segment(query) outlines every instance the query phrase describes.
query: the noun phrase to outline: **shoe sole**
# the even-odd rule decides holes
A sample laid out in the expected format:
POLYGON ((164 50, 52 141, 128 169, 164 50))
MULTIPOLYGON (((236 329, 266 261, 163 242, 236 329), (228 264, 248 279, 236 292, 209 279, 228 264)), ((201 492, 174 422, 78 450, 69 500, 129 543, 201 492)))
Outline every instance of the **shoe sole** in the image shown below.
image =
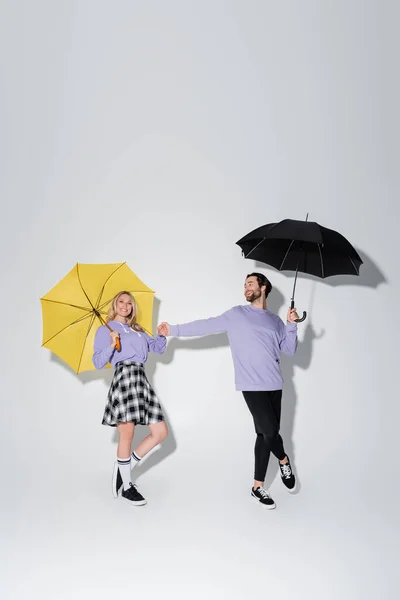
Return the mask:
POLYGON ((272 510, 276 508, 276 504, 274 503, 270 505, 265 504, 260 501, 256 496, 252 495, 251 494, 252 499, 253 499, 259 503, 257 504, 259 504, 268 510, 272 510))
POLYGON ((296 492, 297 488, 297 482, 295 482, 295 484, 293 488, 289 488, 283 483, 284 486, 287 491, 292 494, 296 492))
POLYGON ((126 500, 124 501, 129 502, 130 505, 135 506, 143 506, 147 504, 147 502, 146 500, 138 501, 133 501, 128 499, 121 495, 121 499, 126 500))
POLYGON ((117 462, 115 462, 114 465, 113 473, 112 478, 112 494, 114 498, 118 498, 118 496, 121 491, 123 486, 121 485, 119 489, 117 489, 117 480, 119 467, 117 462))

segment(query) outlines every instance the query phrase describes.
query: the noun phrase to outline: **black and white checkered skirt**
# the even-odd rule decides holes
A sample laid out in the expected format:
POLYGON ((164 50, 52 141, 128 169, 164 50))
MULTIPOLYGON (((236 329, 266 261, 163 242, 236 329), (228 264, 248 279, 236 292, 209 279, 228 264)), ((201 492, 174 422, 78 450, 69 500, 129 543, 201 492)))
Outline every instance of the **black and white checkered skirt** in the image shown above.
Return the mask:
POLYGON ((116 365, 113 379, 108 394, 108 400, 105 409, 102 424, 115 427, 120 422, 131 422, 144 425, 160 422, 165 420, 161 406, 157 396, 148 380, 142 363, 131 361, 121 361, 116 365))

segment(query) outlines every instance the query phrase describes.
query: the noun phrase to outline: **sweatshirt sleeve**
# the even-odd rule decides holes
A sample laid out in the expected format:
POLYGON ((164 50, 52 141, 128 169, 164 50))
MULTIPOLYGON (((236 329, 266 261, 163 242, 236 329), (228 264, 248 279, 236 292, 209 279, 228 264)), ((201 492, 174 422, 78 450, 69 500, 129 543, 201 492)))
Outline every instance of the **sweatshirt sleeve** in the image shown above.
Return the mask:
POLYGON ((115 349, 111 347, 111 339, 107 328, 103 326, 100 326, 97 331, 95 336, 94 345, 94 353, 92 359, 94 365, 96 369, 101 369, 105 367, 110 361, 114 353, 115 349))
POLYGON ((148 343, 148 348, 150 352, 155 352, 153 353, 161 354, 165 352, 167 342, 166 337, 158 335, 155 337, 151 337, 150 335, 146 334, 146 338, 148 343))
POLYGON ((288 322, 285 324, 281 322, 282 326, 281 331, 280 350, 285 354, 292 357, 295 353, 297 348, 297 324, 288 322))
POLYGON ((218 316, 206 319, 193 321, 188 323, 177 325, 171 325, 170 331, 172 336, 181 337, 189 337, 202 336, 224 332, 228 330, 229 322, 230 310, 218 316))

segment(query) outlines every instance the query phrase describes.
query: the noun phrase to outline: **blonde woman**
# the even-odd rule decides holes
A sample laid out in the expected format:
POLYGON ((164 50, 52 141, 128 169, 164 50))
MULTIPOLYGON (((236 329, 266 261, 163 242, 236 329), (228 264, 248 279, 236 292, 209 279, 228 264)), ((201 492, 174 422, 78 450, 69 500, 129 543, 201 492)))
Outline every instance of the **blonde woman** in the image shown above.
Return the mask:
POLYGON ((162 354, 166 347, 166 337, 159 335, 154 338, 148 335, 136 322, 136 304, 133 296, 129 292, 121 291, 112 300, 107 319, 108 325, 112 328, 112 332, 105 326, 100 326, 96 333, 94 344, 93 364, 98 369, 103 369, 109 362, 115 368, 114 375, 108 394, 108 399, 105 409, 102 424, 118 428, 119 439, 112 481, 112 491, 115 498, 121 492, 121 497, 136 506, 145 505, 146 501, 131 480, 131 469, 137 466, 154 451, 166 437, 168 432, 161 406, 157 397, 146 376, 144 367, 149 351, 162 354), (150 434, 131 452, 135 425, 148 425, 150 434), (118 337, 120 342, 120 350, 116 349, 118 337))

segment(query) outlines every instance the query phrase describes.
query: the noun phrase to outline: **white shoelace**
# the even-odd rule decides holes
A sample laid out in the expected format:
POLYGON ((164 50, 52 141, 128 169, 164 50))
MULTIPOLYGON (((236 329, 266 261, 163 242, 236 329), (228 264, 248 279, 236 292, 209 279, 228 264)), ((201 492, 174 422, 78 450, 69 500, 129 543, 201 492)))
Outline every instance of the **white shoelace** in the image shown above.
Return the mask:
POLYGON ((290 478, 292 473, 291 474, 291 469, 288 463, 287 464, 281 465, 282 475, 286 478, 290 478))
POLYGON ((259 487, 258 491, 263 498, 270 498, 269 494, 268 493, 263 487, 259 487))

